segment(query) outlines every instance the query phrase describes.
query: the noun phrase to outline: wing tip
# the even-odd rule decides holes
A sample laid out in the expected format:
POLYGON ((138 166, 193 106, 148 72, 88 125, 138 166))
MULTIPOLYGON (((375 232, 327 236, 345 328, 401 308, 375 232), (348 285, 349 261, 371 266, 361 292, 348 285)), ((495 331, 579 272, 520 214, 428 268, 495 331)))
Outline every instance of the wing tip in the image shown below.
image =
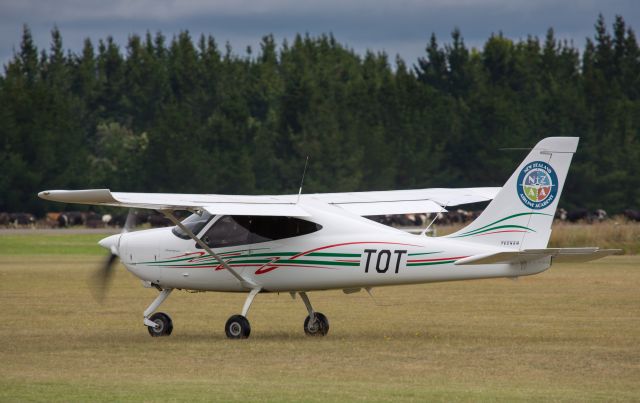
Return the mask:
POLYGON ((114 198, 109 189, 85 189, 83 190, 46 190, 38 193, 38 197, 39 197, 45 200, 68 203, 91 204, 98 204, 117 203, 117 200, 114 198))

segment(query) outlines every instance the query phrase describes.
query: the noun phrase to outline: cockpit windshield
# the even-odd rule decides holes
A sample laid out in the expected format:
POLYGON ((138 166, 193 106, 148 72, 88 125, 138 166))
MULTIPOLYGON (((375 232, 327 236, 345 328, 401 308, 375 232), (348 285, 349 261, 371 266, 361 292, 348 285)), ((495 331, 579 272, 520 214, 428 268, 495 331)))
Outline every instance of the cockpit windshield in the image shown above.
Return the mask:
MULTIPOLYGON (((195 213, 191 215, 182 221, 182 224, 187 228, 194 234, 197 235, 204 227, 214 216, 204 211, 201 215, 195 213)), ((172 233, 180 238, 185 239, 190 239, 189 235, 184 232, 180 227, 176 226, 172 229, 172 233)))

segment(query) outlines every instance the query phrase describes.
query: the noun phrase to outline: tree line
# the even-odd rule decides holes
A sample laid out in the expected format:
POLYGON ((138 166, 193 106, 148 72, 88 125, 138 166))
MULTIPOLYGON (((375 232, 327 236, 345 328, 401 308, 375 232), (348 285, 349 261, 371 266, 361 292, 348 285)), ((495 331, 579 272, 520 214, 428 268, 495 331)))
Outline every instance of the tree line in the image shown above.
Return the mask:
POLYGON ((121 191, 260 194, 297 192, 306 156, 311 156, 304 189, 305 193, 438 187, 501 186, 527 151, 503 149, 530 147, 546 136, 579 136, 581 140, 561 201, 562 207, 604 208, 613 213, 640 204, 640 51, 634 32, 619 15, 610 29, 601 15, 595 24, 595 32, 582 49, 555 37, 551 28, 543 39, 532 36, 516 41, 495 33, 479 49, 467 47, 458 28, 444 44, 431 34, 423 56, 411 64, 378 51, 359 55, 330 35, 299 35, 278 45, 272 35, 264 36, 258 49, 247 48, 245 55, 236 55, 228 44, 221 47, 212 36, 191 37, 187 30, 169 39, 162 34, 131 35, 122 49, 110 36, 95 43, 87 38, 80 54, 65 50, 59 29, 52 29, 50 50, 37 49, 28 26, 24 28, 21 42, 0 76, 0 211, 29 211, 39 214, 62 207, 37 199, 36 192, 46 189, 106 188, 121 191))

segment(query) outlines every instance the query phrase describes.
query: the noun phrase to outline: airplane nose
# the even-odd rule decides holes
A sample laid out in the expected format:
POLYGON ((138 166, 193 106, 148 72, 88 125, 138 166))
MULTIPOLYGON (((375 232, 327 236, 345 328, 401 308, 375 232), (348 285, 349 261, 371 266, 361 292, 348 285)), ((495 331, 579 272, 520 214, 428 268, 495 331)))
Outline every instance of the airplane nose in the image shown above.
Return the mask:
POLYGON ((118 255, 118 249, 119 239, 121 235, 122 234, 115 234, 117 235, 112 235, 102 239, 97 243, 102 247, 110 250, 112 254, 118 255))

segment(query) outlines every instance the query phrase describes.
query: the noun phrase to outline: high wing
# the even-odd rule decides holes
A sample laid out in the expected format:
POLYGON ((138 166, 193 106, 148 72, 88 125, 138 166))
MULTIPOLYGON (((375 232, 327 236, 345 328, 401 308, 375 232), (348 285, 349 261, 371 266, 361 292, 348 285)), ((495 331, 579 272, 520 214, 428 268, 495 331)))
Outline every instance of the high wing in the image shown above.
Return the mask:
POLYGON ((161 210, 184 210, 203 209, 212 214, 284 216, 301 217, 310 215, 293 201, 278 196, 243 196, 221 195, 178 194, 158 193, 138 193, 112 192, 107 189, 91 189, 89 190, 56 190, 40 192, 39 197, 48 200, 70 203, 161 210))
POLYGON ((144 193, 111 192, 107 189, 69 190, 53 190, 40 192, 39 197, 48 200, 70 203, 99 205, 160 210, 185 210, 203 209, 212 214, 282 216, 303 217, 311 215, 303 208, 306 201, 317 201, 340 207, 350 212, 361 216, 372 215, 445 212, 444 207, 492 200, 500 189, 495 187, 451 189, 441 188, 406 190, 336 193, 323 193, 299 195, 269 195, 261 196, 239 195, 144 193))

